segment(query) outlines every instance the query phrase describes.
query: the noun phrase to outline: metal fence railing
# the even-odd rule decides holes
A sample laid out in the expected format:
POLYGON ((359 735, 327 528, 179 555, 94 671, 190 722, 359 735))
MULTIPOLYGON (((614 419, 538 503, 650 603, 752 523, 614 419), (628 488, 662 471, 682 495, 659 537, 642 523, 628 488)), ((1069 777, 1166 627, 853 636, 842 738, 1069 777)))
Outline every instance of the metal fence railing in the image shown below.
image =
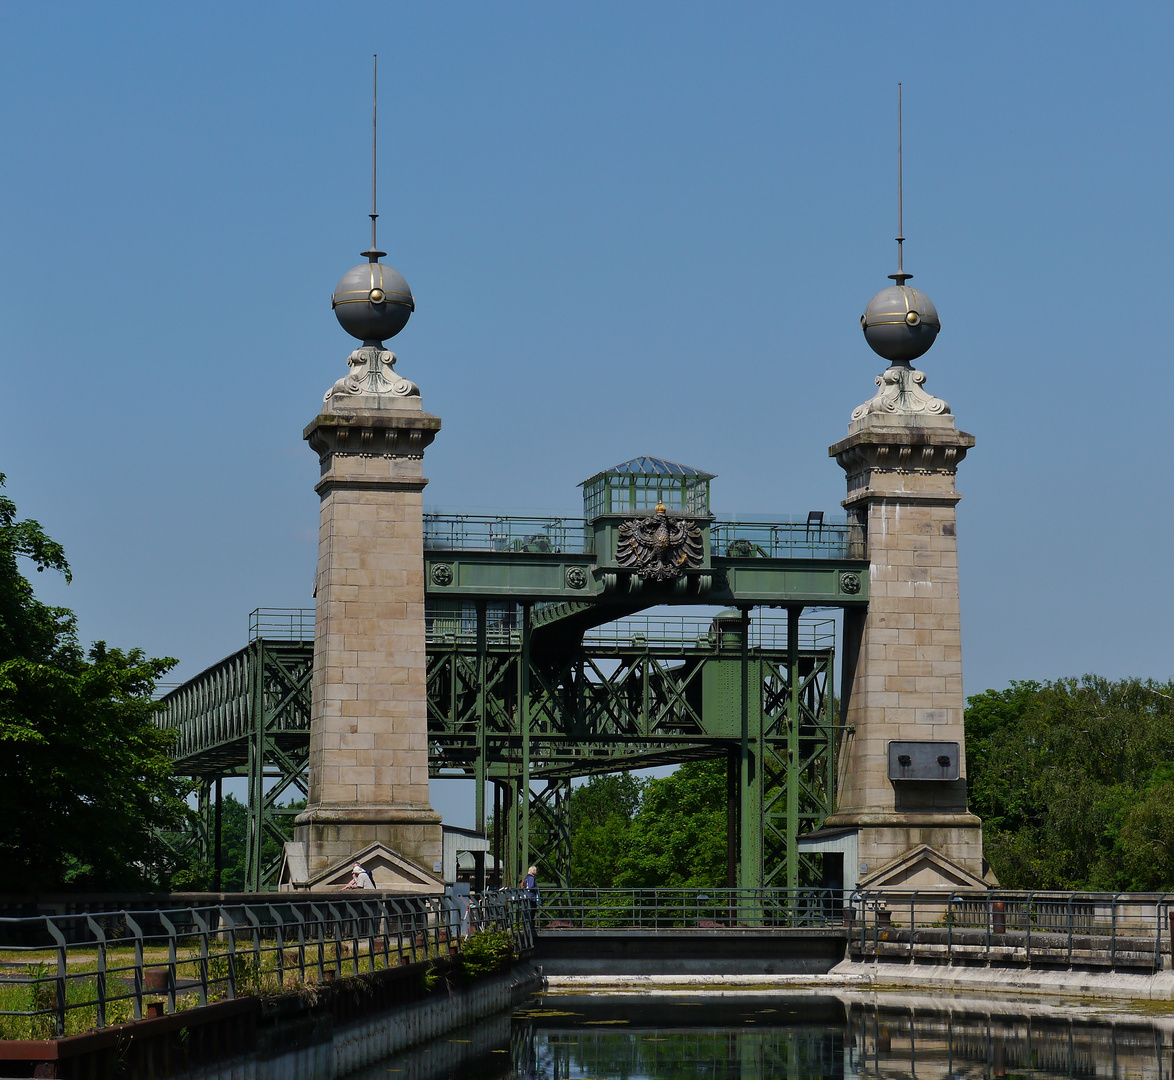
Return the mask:
POLYGON ((716 929, 741 927, 772 928, 825 927, 842 925, 841 893, 822 889, 795 889, 661 888, 647 889, 543 887, 537 915, 538 929, 716 929))
POLYGON ((424 550, 470 550, 556 554, 583 554, 592 552, 593 536, 586 521, 577 517, 456 514, 426 512, 423 516, 424 550))
MULTIPOLYGON (((469 550, 563 554, 592 554, 594 549, 594 528, 588 520, 569 516, 516 516, 428 512, 424 514, 424 546, 426 550, 469 550)), ((712 554, 723 557, 764 558, 864 559, 864 526, 854 523, 763 521, 713 521, 708 523, 712 554)))
MULTIPOLYGON (((647 645, 679 649, 683 645, 696 645, 703 648, 715 648, 723 646, 723 637, 741 629, 736 619, 720 625, 711 615, 661 616, 628 616, 587 630, 582 637, 586 646, 618 646, 647 645)), ((751 648, 777 650, 786 649, 788 642, 788 621, 786 616, 763 611, 749 620, 749 643, 751 648)), ((809 650, 832 648, 835 643, 835 621, 830 619, 806 619, 799 622, 799 648, 809 650)))
MULTIPOLYGON (((459 951, 461 919, 458 906, 449 896, 363 897, 356 895, 334 899, 273 897, 273 902, 0 919, 0 1039, 51 1038, 250 995, 265 994, 435 958, 459 951)), ((519 955, 533 943, 520 901, 503 896, 480 904, 475 929, 508 931, 519 955)))
POLYGON ((845 911, 851 955, 857 959, 940 960, 1034 966, 1082 966, 1151 971, 1160 970, 1171 956, 1173 894, 1053 892, 1001 890, 951 893, 923 891, 864 890, 851 893, 845 911))
POLYGON ((293 641, 312 641, 315 637, 315 624, 316 610, 312 608, 258 608, 249 613, 249 642, 262 638, 293 641))
POLYGON ((821 521, 793 522, 714 521, 710 528, 711 549, 714 555, 738 558, 802 558, 825 559, 865 559, 865 540, 864 527, 856 523, 825 523, 821 521))

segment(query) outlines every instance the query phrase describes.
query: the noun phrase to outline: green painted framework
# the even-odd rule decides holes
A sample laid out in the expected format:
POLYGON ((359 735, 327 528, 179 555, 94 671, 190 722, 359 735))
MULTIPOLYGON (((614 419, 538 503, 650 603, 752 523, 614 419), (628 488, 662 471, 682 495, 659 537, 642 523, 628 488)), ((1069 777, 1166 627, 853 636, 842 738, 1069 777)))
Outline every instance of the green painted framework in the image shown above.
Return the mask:
POLYGON ((503 881, 516 881, 531 860, 541 866, 545 880, 571 887, 570 828, 567 812, 571 781, 579 777, 724 756, 729 765, 730 883, 744 887, 795 886, 805 877, 795 837, 819 826, 834 804, 835 758, 839 735, 830 685, 834 668, 834 648, 800 649, 798 608, 791 609, 787 647, 752 644, 748 610, 705 637, 681 632, 678 641, 653 641, 636 634, 626 640, 587 640, 571 658, 555 665, 534 660, 534 621, 526 604, 521 607, 520 629, 504 634, 489 633, 486 601, 476 604, 476 631, 428 642, 430 764, 433 775, 471 775, 475 781, 475 827, 482 832, 488 823, 490 786, 495 786, 503 881))
MULTIPOLYGON (((805 608, 841 608, 858 616, 868 604, 868 568, 861 525, 701 520, 703 559, 670 582, 651 582, 617 562, 623 515, 587 519, 428 514, 423 522, 430 775, 474 779, 477 831, 486 831, 492 797, 500 880, 511 885, 532 860, 550 882, 571 887, 569 796, 574 778, 711 757, 728 761, 728 887, 797 887, 815 872, 799 853, 795 837, 818 827, 834 807, 835 757, 842 732, 833 711, 834 641, 800 648, 800 617, 805 608), (702 635, 685 629, 654 640, 629 629, 629 617, 667 604, 726 608, 702 635), (786 633, 752 641, 751 612, 784 609, 786 633)), ((255 611, 250 644, 163 698, 159 723, 177 729, 176 771, 193 777, 201 815, 194 842, 206 859, 215 848, 222 778, 247 776, 250 790, 246 888, 270 887, 280 866, 262 859, 263 838, 284 839, 283 820, 295 812, 275 804, 288 789, 306 792, 312 657, 309 612, 290 611, 287 635, 269 632, 280 624, 255 611)))
POLYGON ((309 740, 313 641, 258 638, 161 698, 159 724, 176 732, 174 751, 177 773, 190 777, 197 802, 196 824, 186 846, 195 848, 201 860, 214 864, 220 830, 222 779, 241 776, 248 779, 248 827, 246 835, 245 888, 254 892, 273 886, 281 859, 263 861, 263 843, 266 836, 281 844, 287 838, 281 824, 299 812, 276 803, 291 791, 306 795, 309 740))
MULTIPOLYGON (((752 644, 748 610, 702 637, 682 629, 677 640, 649 640, 639 633, 609 641, 587 641, 576 654, 554 666, 531 656, 535 621, 528 605, 522 606, 519 630, 489 632, 486 601, 480 601, 474 633, 432 633, 427 648, 431 776, 469 776, 474 780, 477 829, 485 830, 495 788, 503 880, 514 881, 531 860, 541 865, 546 881, 572 886, 567 795, 575 777, 724 756, 730 765, 731 883, 745 887, 796 886, 804 877, 795 837, 818 826, 833 805, 837 727, 831 688, 833 648, 799 648, 798 608, 792 608, 787 647, 752 644)), ((198 825, 190 841, 210 864, 215 858, 219 794, 223 777, 247 777, 249 788, 245 888, 261 890, 272 886, 280 861, 262 862, 263 838, 281 841, 291 810, 276 803, 292 791, 306 793, 313 642, 259 638, 162 698, 160 723, 176 731, 176 771, 192 777, 198 800, 198 825)))

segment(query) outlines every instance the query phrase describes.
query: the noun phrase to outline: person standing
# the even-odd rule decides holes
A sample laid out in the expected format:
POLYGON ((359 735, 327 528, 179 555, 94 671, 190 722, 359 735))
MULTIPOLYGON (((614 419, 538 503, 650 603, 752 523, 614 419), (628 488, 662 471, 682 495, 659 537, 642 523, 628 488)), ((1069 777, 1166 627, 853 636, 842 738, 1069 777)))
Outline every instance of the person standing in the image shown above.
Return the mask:
POLYGON ((521 883, 521 887, 524 904, 524 915, 532 940, 536 935, 536 917, 540 896, 537 880, 537 866, 531 865, 521 883))

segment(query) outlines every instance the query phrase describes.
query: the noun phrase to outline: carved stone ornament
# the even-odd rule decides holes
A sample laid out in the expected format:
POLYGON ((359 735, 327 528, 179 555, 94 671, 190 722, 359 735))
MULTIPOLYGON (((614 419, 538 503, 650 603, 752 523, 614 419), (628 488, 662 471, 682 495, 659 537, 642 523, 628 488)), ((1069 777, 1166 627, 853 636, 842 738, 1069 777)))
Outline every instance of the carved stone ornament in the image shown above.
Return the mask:
POLYGON ((926 380, 925 373, 906 364, 895 363, 874 380, 880 389, 872 399, 854 409, 851 415, 853 421, 860 420, 870 414, 879 414, 943 416, 949 415, 951 411, 947 403, 925 392, 922 387, 926 380))
POLYGON ((572 589, 579 590, 585 588, 587 581, 587 575, 584 569, 579 566, 569 566, 565 572, 565 581, 567 586, 572 589))
POLYGON ((642 580, 660 582, 675 580, 684 570, 700 567, 702 559, 703 548, 700 528, 694 520, 668 517, 665 505, 659 503, 653 517, 627 520, 620 524, 617 548, 617 561, 620 567, 635 571, 642 580))
POLYGON ((347 362, 351 369, 350 374, 334 383, 324 396, 324 405, 333 405, 361 404, 353 400, 356 396, 391 398, 420 398, 420 391, 416 384, 398 375, 394 370, 397 357, 391 351, 367 346, 352 351, 347 362))
POLYGON ((443 563, 438 563, 433 566, 431 573, 432 582, 437 586, 444 587, 451 585, 454 579, 453 569, 451 565, 443 563))
POLYGON ((859 574, 852 572, 846 572, 841 574, 840 579, 840 588, 845 594, 854 595, 859 593, 861 588, 861 579, 859 574))

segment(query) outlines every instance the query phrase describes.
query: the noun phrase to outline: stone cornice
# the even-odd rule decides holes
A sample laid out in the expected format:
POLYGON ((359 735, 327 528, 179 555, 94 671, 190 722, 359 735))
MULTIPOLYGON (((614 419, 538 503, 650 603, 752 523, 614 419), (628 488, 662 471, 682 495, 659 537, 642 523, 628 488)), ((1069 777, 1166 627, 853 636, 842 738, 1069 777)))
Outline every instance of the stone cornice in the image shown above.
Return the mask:
POLYGON ((318 454, 355 454, 398 457, 421 457, 441 427, 441 419, 428 413, 406 413, 390 411, 350 411, 343 413, 322 413, 303 430, 303 437, 318 454))
POLYGON ((441 815, 429 806, 416 804, 355 804, 342 805, 336 804, 324 804, 308 807, 296 817, 295 822, 297 826, 332 824, 408 824, 431 825, 441 822, 441 815))
POLYGON ((859 827, 926 828, 976 827, 981 825, 981 819, 969 811, 905 812, 861 810, 838 812, 826 818, 821 828, 859 827))
POLYGON ((322 496, 335 489, 356 490, 416 492, 422 491, 429 481, 425 478, 355 479, 330 475, 321 480, 315 486, 315 492, 322 496))
POLYGON ((829 455, 834 457, 846 473, 847 497, 842 504, 849 509, 864 503, 886 500, 937 505, 954 505, 960 497, 954 489, 957 466, 975 442, 974 436, 950 428, 907 425, 868 425, 829 448, 829 455))
POLYGON ((893 424, 889 425, 872 425, 855 432, 829 447, 829 456, 839 458, 843 453, 868 447, 914 447, 953 448, 957 452, 956 460, 960 461, 967 450, 975 445, 975 437, 965 432, 948 428, 925 427, 913 424, 893 424))

